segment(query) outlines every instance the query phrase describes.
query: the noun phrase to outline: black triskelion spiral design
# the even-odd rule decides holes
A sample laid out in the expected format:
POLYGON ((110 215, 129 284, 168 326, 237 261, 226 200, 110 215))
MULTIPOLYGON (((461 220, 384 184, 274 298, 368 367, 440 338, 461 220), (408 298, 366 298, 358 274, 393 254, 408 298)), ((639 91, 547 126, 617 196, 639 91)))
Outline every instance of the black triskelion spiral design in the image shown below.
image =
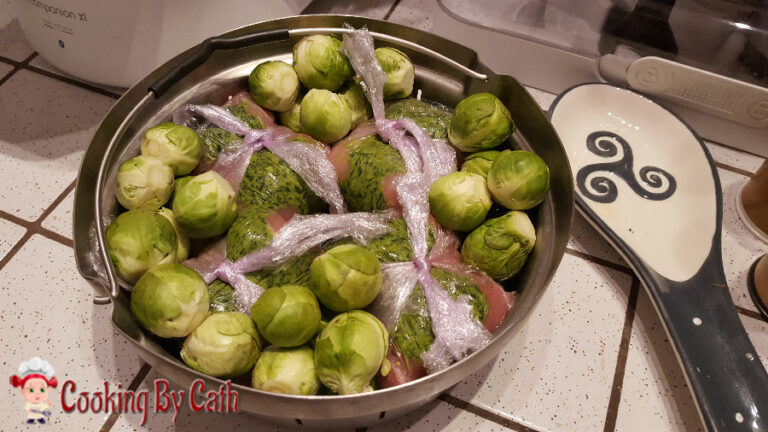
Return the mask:
POLYGON ((608 158, 618 155, 618 143, 622 149, 622 159, 612 162, 591 164, 580 169, 577 174, 576 183, 582 195, 594 201, 601 203, 610 203, 616 200, 618 194, 617 187, 613 180, 603 174, 592 174, 601 172, 615 175, 621 178, 640 196, 647 199, 657 201, 665 200, 674 194, 677 186, 675 178, 666 171, 658 167, 648 166, 641 168, 639 172, 639 178, 650 190, 641 185, 635 177, 633 169, 633 157, 631 148, 625 139, 614 133, 606 131, 598 131, 590 134, 587 138, 587 148, 593 153, 599 156, 608 158), (664 179, 668 183, 665 190, 657 191, 664 186, 664 179))

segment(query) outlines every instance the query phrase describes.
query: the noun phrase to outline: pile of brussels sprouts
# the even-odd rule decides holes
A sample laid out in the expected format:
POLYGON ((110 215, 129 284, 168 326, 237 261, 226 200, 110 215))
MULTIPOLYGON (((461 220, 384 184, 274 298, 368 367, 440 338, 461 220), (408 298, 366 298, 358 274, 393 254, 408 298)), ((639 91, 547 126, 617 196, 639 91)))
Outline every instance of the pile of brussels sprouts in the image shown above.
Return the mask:
MULTIPOLYGON (((116 198, 126 210, 110 224, 105 235, 111 258, 121 278, 134 285, 129 306, 141 326, 161 338, 184 338, 179 356, 189 367, 215 377, 234 378, 250 373, 252 387, 273 392, 307 395, 326 393, 349 394, 372 390, 376 373, 386 374, 391 366, 386 359, 390 336, 381 321, 363 309, 376 299, 382 287, 382 270, 378 255, 359 245, 339 242, 312 257, 305 283, 269 286, 250 308, 250 316, 228 307, 214 306, 220 296, 232 297, 232 288, 218 281, 208 286, 198 273, 181 264, 190 256, 190 238, 199 244, 211 244, 225 236, 238 215, 260 211, 256 203, 239 210, 237 193, 223 177, 212 170, 190 176, 208 149, 195 130, 173 123, 163 123, 147 130, 141 142, 141 154, 121 164, 116 177, 116 198)), ((494 95, 485 93, 468 96, 457 105, 454 112, 422 110, 418 122, 439 138, 443 134, 464 156, 461 170, 434 181, 429 193, 430 210, 435 219, 446 228, 468 233, 461 248, 461 258, 498 281, 509 279, 522 268, 535 243, 535 229, 525 212, 543 201, 549 189, 549 172, 545 163, 533 153, 498 149, 516 129, 508 110, 494 95), (494 201, 510 211, 499 217, 486 219, 494 201)), ((334 36, 316 35, 303 38, 293 48, 293 65, 280 61, 267 61, 256 66, 248 78, 250 98, 261 107, 277 112, 282 125, 326 143, 337 142, 373 114, 347 58, 339 50, 340 40, 334 36)), ((406 54, 392 48, 377 48, 375 54, 386 75, 385 100, 406 98, 413 92, 414 68, 406 54)), ((240 117, 249 124, 261 125, 257 119, 240 117)))

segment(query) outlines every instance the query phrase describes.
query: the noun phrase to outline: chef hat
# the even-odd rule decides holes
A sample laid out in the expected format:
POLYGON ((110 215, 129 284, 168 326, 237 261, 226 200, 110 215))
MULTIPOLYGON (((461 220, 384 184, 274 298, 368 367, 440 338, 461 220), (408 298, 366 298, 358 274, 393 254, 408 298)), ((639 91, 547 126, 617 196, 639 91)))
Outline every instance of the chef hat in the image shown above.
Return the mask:
POLYGON ((18 368, 18 375, 12 376, 10 380, 12 385, 15 387, 23 387, 27 380, 34 378, 42 378, 49 386, 56 387, 57 385, 57 381, 54 375, 54 369, 48 362, 38 357, 33 357, 27 361, 21 363, 18 368))

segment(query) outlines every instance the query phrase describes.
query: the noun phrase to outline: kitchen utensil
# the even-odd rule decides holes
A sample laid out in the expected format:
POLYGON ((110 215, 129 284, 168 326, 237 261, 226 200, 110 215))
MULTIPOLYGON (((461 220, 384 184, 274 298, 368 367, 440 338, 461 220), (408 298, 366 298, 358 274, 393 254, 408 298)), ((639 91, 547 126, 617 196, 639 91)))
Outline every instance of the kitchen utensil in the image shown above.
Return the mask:
POLYGON ((186 388, 196 379, 203 379, 207 388, 219 386, 223 381, 199 373, 187 367, 139 326, 128 309, 129 293, 120 287, 104 247, 104 227, 119 210, 114 195, 115 176, 120 163, 138 153, 140 138, 147 128, 170 118, 172 112, 187 103, 223 103, 227 96, 247 87, 247 76, 255 65, 267 60, 291 60, 292 46, 304 35, 323 33, 343 34, 345 22, 358 28, 366 25, 379 45, 390 45, 405 51, 416 64, 416 88, 422 90, 424 97, 452 106, 470 93, 489 92, 496 94, 509 109, 519 129, 512 139, 517 147, 533 150, 546 161, 551 171, 551 190, 544 202, 530 213, 537 226, 537 245, 523 271, 505 287, 519 291, 515 308, 487 346, 444 370, 405 385, 364 394, 343 396, 299 396, 270 393, 239 385, 232 386, 240 394, 240 409, 274 422, 294 425, 334 427, 365 425, 387 420, 426 403, 494 358, 520 327, 523 319, 532 309, 553 275, 563 255, 571 223, 573 200, 573 186, 567 158, 555 132, 533 99, 514 78, 496 74, 478 61, 474 52, 458 44, 415 29, 381 21, 349 16, 325 16, 314 15, 287 18, 248 26, 208 40, 169 61, 126 92, 101 123, 84 157, 75 196, 74 231, 78 267, 82 275, 113 304, 112 324, 159 373, 186 388))
POLYGON ((643 282, 664 324, 679 358, 705 425, 710 431, 755 431, 768 429, 768 376, 738 317, 725 280, 721 256, 722 195, 715 166, 706 148, 692 130, 671 112, 638 93, 606 84, 596 83, 573 87, 559 96, 550 109, 550 119, 566 147, 575 180, 577 208, 618 250, 643 282))

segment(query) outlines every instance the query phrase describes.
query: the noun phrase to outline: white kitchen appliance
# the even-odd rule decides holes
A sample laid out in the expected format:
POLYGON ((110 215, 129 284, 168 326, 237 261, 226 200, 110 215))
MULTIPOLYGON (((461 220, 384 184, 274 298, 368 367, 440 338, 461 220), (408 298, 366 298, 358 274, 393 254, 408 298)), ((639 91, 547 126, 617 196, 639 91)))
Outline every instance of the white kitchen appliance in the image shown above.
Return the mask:
POLYGON ((141 0, 12 0, 15 13, 29 44, 46 60, 66 73, 92 82, 120 87, 129 87, 169 59, 209 37, 242 26, 266 20, 298 14, 309 4, 310 0, 141 0))
POLYGON ((472 48, 494 68, 514 76, 527 85, 557 94, 575 85, 587 82, 604 81, 628 87, 653 97, 682 117, 705 139, 730 145, 764 156, 768 154, 768 2, 757 0, 596 0, 584 1, 562 0, 436 0, 440 7, 430 19, 435 34, 455 39, 472 48))

